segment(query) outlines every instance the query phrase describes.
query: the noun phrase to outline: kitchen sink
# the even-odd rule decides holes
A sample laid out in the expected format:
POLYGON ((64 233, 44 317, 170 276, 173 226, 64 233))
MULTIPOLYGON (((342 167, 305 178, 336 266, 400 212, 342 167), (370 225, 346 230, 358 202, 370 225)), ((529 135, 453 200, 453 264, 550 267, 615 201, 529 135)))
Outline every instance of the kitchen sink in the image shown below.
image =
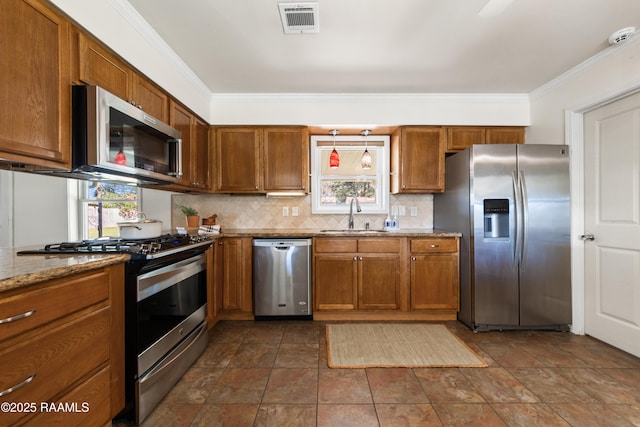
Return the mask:
POLYGON ((326 233, 384 233, 388 232, 388 230, 380 229, 324 229, 319 231, 326 233))

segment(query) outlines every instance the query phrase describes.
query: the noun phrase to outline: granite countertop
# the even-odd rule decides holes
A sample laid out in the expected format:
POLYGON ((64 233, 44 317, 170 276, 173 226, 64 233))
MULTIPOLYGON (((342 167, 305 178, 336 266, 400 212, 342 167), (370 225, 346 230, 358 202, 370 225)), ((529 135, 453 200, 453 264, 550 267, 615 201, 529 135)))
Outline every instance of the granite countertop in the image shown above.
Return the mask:
POLYGON ((366 237, 461 237, 462 233, 442 230, 424 229, 404 229, 385 231, 377 230, 373 229, 369 230, 360 230, 356 231, 340 230, 323 231, 319 229, 228 229, 224 228, 221 234, 222 237, 275 237, 355 237, 359 236, 366 237))
POLYGON ((34 248, 0 248, 0 292, 11 290, 49 280, 63 277, 73 274, 127 261, 130 257, 126 254, 95 254, 61 255, 56 254, 46 255, 16 255, 17 251, 34 248))

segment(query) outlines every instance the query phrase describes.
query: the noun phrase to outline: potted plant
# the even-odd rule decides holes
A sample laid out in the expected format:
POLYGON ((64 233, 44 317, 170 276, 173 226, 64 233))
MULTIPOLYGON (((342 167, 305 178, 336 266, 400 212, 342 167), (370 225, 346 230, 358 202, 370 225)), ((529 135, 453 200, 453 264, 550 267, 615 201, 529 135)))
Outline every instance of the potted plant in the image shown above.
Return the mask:
POLYGON ((200 218, 198 214, 198 211, 193 208, 182 205, 180 208, 181 212, 186 216, 187 222, 187 227, 197 227, 199 226, 200 218))

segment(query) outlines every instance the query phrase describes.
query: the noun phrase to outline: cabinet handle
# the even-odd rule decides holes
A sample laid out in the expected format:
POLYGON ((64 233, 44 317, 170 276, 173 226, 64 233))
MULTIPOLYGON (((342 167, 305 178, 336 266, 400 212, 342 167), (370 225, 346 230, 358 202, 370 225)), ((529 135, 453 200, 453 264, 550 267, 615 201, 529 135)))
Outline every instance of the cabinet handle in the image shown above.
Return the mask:
POLYGON ((20 383, 14 386, 2 391, 0 391, 0 397, 7 395, 23 387, 29 383, 35 378, 36 374, 33 374, 20 383))
POLYGON ((9 323, 26 318, 27 318, 35 314, 36 310, 34 309, 19 315, 9 317, 2 319, 0 319, 0 324, 9 323))
POLYGON ((353 259, 353 261, 357 261, 357 256, 354 256, 353 259))
POLYGON ((416 257, 411 257, 412 262, 413 261, 416 261, 416 257))
POLYGON ((429 246, 432 248, 437 248, 440 246, 436 244, 433 244, 429 246))
POLYGON ((361 256, 357 259, 360 261, 364 260, 363 259, 361 256))

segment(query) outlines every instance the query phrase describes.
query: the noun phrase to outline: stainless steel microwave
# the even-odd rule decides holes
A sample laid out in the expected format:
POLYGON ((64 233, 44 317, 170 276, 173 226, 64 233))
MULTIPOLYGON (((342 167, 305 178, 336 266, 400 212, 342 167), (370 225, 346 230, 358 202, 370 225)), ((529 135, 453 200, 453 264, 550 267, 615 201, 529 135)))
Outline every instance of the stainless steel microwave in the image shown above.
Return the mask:
POLYGON ((80 179, 122 181, 138 184, 165 184, 178 182, 182 174, 182 149, 181 132, 158 119, 149 115, 142 110, 97 86, 73 86, 72 91, 73 112, 72 117, 72 173, 66 176, 80 179))

